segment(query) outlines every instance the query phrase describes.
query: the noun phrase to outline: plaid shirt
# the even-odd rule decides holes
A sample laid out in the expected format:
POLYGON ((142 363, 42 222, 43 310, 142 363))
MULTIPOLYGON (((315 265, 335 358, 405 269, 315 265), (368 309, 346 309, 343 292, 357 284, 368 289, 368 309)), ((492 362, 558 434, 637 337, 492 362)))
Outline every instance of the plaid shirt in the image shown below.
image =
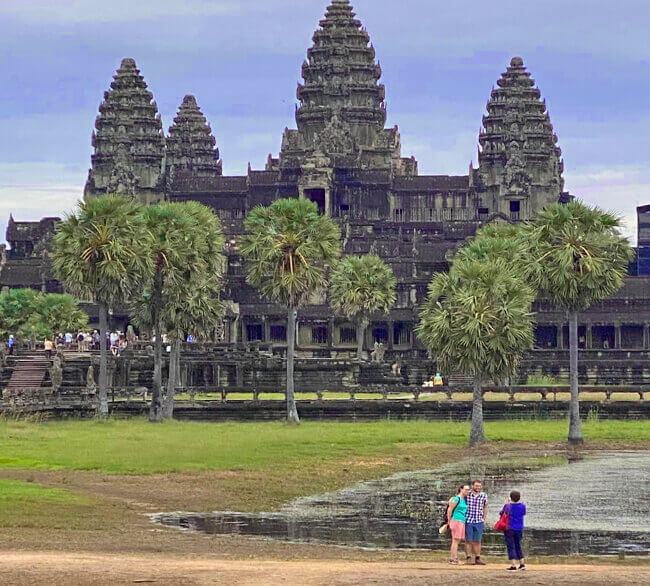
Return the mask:
POLYGON ((486 493, 482 492, 477 495, 472 491, 466 497, 467 506, 468 504, 466 519, 466 523, 479 523, 483 522, 484 508, 487 504, 488 498, 486 493))

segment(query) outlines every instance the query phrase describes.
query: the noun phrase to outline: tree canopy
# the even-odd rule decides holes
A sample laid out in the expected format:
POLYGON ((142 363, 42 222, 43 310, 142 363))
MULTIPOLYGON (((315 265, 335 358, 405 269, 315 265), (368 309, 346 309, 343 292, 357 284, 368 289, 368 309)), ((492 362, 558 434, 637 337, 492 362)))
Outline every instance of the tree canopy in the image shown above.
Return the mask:
POLYGON ((241 252, 248 264, 247 281, 258 289, 262 295, 273 301, 288 306, 300 306, 311 294, 325 286, 325 268, 340 256, 340 230, 331 218, 319 214, 317 204, 306 199, 279 199, 267 207, 256 207, 248 215, 245 224, 248 234, 241 240, 241 252))
POLYGON ((526 227, 525 234, 533 261, 531 265, 531 281, 541 295, 561 307, 570 310, 579 310, 587 308, 596 301, 609 297, 621 287, 629 264, 635 256, 628 240, 620 234, 621 220, 614 214, 575 200, 565 204, 554 204, 541 211, 532 223, 526 227))
POLYGON ((88 324, 88 315, 80 309, 75 298, 67 294, 53 294, 38 292, 31 289, 12 289, 0 295, 0 337, 4 338, 12 334, 18 339, 35 339, 42 340, 60 333, 75 332, 87 328, 88 324))

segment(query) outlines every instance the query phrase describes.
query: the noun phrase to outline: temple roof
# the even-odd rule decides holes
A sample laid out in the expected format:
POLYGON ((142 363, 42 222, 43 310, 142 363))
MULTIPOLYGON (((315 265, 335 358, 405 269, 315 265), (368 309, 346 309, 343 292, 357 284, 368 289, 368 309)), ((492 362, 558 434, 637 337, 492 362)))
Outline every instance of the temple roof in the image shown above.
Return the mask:
POLYGON ((518 150, 520 155, 530 159, 553 156, 559 160, 562 151, 557 145, 558 138, 554 133, 545 101, 541 100, 541 93, 520 57, 513 57, 506 71, 497 82, 497 87, 492 90, 491 97, 486 106, 488 114, 483 117, 483 125, 479 138, 481 150, 478 160, 510 158, 513 149, 518 150))
MULTIPOLYGON (((382 129, 386 119, 384 103, 385 87, 377 83, 381 75, 381 68, 375 61, 375 50, 369 43, 369 35, 356 18, 352 8, 347 0, 333 0, 313 37, 313 46, 308 50, 307 58, 302 67, 303 84, 298 86, 297 95, 300 105, 296 113, 298 128, 313 137, 312 132, 322 132, 336 113, 342 122, 359 126, 369 126, 382 129)), ((354 134, 364 137, 364 132, 354 134)))
POLYGON ((145 174, 141 172, 144 165, 152 169, 162 169, 165 146, 162 124, 155 101, 133 59, 125 58, 121 63, 100 106, 92 138, 94 150, 89 185, 104 191, 118 191, 135 195, 137 188, 154 188, 159 180, 160 172, 145 174))
POLYGON ((198 106, 195 97, 191 95, 186 95, 183 100, 173 124, 169 129, 169 134, 167 138, 167 164, 170 169, 190 169, 199 175, 222 175, 222 164, 214 135, 205 117, 198 106))

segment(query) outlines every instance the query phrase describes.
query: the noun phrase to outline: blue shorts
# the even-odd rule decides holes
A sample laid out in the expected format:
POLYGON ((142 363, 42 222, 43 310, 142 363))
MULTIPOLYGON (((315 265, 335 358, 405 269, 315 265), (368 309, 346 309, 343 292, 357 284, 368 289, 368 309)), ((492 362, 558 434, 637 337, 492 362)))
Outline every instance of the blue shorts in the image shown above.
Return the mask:
POLYGON ((481 542, 484 529, 484 522, 478 523, 466 523, 466 541, 481 542))

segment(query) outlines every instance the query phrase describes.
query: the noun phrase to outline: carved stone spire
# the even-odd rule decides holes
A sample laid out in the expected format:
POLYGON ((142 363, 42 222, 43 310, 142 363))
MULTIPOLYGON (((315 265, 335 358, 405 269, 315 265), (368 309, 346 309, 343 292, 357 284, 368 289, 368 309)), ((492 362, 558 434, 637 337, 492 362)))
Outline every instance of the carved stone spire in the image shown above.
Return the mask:
POLYGON ((488 193, 482 195, 483 203, 491 212, 509 215, 515 219, 525 219, 549 203, 558 201, 563 189, 561 150, 557 145, 558 139, 554 133, 549 114, 539 91, 520 57, 513 57, 506 71, 497 82, 498 88, 493 88, 479 137, 479 167, 482 186, 488 193))
POLYGON ((169 129, 167 140, 167 170, 172 175, 175 169, 188 169, 198 176, 216 176, 222 174, 222 163, 219 157, 219 150, 215 147, 216 141, 205 117, 198 106, 195 97, 191 95, 186 95, 183 100, 173 124, 169 129))
POLYGON ((109 90, 105 92, 103 101, 100 106, 92 138, 94 153, 91 158, 92 163, 85 189, 85 197, 110 193, 122 193, 136 197, 147 204, 163 198, 163 182, 165 143, 160 116, 153 98, 133 59, 123 59, 109 90))
POLYGON ((386 118, 386 112, 384 104, 385 88, 378 83, 382 70, 375 60, 375 50, 369 43, 369 36, 355 15, 348 0, 332 0, 324 19, 320 21, 320 27, 313 35, 313 46, 308 50, 307 58, 302 67, 303 84, 298 86, 297 95, 300 105, 296 113, 298 129, 308 142, 325 129, 335 115, 344 123, 348 125, 355 140, 362 145, 372 145, 377 132, 383 129, 386 118))

